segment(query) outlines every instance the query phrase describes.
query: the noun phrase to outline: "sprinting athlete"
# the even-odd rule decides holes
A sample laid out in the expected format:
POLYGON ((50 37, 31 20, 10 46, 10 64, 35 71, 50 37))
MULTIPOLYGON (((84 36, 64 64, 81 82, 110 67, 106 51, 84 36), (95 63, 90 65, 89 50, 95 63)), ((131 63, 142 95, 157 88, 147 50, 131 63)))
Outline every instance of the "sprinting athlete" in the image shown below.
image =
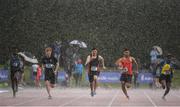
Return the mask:
POLYGON ((171 87, 172 77, 173 79, 174 68, 172 63, 171 62, 171 56, 170 54, 164 62, 164 64, 163 64, 161 73, 160 78, 160 82, 162 86, 163 89, 165 89, 165 92, 162 97, 163 100, 166 100, 166 98, 165 98, 168 93, 169 93, 171 87))
POLYGON ((89 81, 90 82, 91 94, 92 98, 95 94, 96 96, 97 81, 98 77, 100 74, 100 68, 101 70, 100 65, 104 66, 103 67, 103 69, 105 69, 104 62, 104 60, 102 56, 98 55, 98 50, 95 48, 93 48, 91 53, 87 58, 85 65, 89 66, 88 67, 88 71, 87 69, 88 73, 89 81))
POLYGON ((42 66, 45 70, 45 83, 47 91, 49 96, 48 99, 52 99, 51 93, 50 92, 51 88, 54 88, 55 86, 55 76, 57 72, 58 68, 58 62, 56 58, 52 56, 52 48, 48 47, 45 49, 45 56, 42 60, 42 66))
POLYGON ((11 57, 10 62, 10 72, 11 70, 10 75, 11 81, 12 87, 11 85, 13 92, 13 96, 15 99, 16 95, 16 92, 18 92, 18 85, 20 81, 21 77, 21 71, 20 62, 20 58, 18 54, 18 48, 14 47, 13 50, 14 51, 11 57))
POLYGON ((116 64, 119 68, 120 69, 123 71, 120 78, 121 83, 122 87, 122 90, 126 97, 129 99, 129 95, 128 95, 126 87, 129 88, 131 87, 132 78, 133 74, 133 70, 132 67, 134 62, 136 65, 136 69, 135 73, 138 73, 138 65, 134 57, 130 56, 130 52, 129 49, 124 49, 124 53, 123 51, 124 56, 120 58, 116 61, 116 64))

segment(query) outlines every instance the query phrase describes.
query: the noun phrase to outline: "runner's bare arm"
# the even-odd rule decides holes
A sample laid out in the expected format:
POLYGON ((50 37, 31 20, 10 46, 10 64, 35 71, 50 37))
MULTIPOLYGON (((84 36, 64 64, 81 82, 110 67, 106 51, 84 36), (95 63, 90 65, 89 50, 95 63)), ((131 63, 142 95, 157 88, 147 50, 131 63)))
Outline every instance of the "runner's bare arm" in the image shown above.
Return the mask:
POLYGON ((122 61, 122 58, 120 58, 115 62, 116 66, 118 66, 119 69, 123 69, 121 61, 122 61))
POLYGON ((106 69, 104 61, 104 58, 103 57, 99 55, 99 59, 101 62, 103 69, 106 69))
POLYGON ((89 63, 91 59, 90 55, 89 55, 86 60, 85 65, 85 67, 88 74, 89 72, 89 63))
POLYGON ((59 65, 59 63, 56 63, 55 68, 54 74, 55 72, 55 75, 58 71, 59 65))
POLYGON ((86 60, 85 65, 86 67, 88 65, 91 59, 90 60, 90 56, 88 56, 86 60))
POLYGON ((122 58, 119 58, 115 63, 118 67, 120 62, 121 63, 122 58))
POLYGON ((131 57, 133 62, 136 64, 136 72, 134 73, 138 73, 138 64, 134 57, 131 57))

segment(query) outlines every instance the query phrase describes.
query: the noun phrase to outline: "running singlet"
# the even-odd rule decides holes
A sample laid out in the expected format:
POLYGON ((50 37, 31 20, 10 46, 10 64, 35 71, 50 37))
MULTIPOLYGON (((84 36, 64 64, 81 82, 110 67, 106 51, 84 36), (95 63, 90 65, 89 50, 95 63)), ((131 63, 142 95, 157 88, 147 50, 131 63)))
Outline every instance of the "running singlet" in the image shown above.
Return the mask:
POLYGON ((93 60, 89 63, 90 65, 90 71, 98 71, 99 64, 98 55, 95 59, 91 59, 93 60))
POLYGON ((122 58, 120 62, 121 62, 123 68, 127 68, 128 70, 128 72, 126 72, 130 75, 132 75, 133 74, 132 69, 132 58, 122 58))
POLYGON ((42 59, 42 61, 45 67, 45 71, 54 71, 55 67, 57 63, 57 62, 56 58, 52 57, 49 58, 45 57, 42 59))

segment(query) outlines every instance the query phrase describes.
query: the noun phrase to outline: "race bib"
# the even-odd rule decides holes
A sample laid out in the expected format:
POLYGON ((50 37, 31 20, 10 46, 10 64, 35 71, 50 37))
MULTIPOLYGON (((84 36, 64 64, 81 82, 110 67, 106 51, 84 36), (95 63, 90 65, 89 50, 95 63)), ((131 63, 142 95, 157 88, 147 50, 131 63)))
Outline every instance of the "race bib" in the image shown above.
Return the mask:
POLYGON ((165 74, 168 75, 172 73, 170 71, 166 71, 165 74))
POLYGON ((92 66, 91 69, 91 71, 97 71, 97 67, 96 66, 92 66))
POLYGON ((53 68, 55 66, 52 64, 45 64, 45 68, 53 68))
POLYGON ((127 68, 123 68, 122 71, 124 73, 128 72, 128 69, 127 68))

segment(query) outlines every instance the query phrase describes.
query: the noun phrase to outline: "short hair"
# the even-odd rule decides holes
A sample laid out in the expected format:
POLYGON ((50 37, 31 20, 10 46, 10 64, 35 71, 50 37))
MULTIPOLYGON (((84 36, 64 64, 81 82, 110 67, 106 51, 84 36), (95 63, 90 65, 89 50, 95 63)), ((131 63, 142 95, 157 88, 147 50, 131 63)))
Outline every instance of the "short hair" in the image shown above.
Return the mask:
POLYGON ((46 47, 45 50, 45 52, 50 51, 52 52, 52 48, 50 47, 46 47))
POLYGON ((123 48, 125 49, 122 51, 126 52, 124 51, 131 51, 127 48, 123 48))
POLYGON ((94 47, 93 49, 92 47, 92 51, 95 50, 96 50, 98 49, 94 47))

